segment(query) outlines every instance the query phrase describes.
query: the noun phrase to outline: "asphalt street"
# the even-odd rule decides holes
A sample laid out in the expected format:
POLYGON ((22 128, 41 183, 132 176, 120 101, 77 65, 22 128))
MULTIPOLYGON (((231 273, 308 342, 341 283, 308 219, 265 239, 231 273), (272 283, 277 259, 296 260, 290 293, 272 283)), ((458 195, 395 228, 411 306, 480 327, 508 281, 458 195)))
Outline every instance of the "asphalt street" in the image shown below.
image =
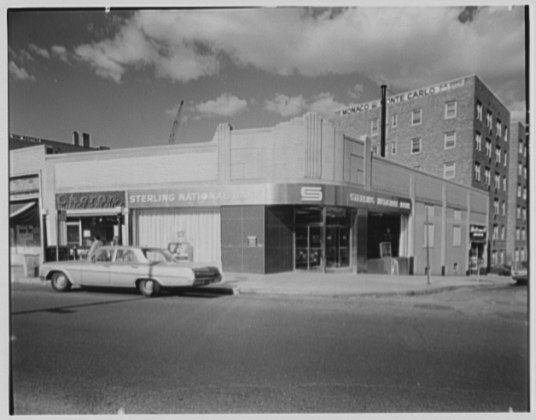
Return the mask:
POLYGON ((12 284, 11 295, 11 341, 13 406, 15 414, 313 413, 432 412, 493 412, 524 411, 528 410, 528 332, 526 287, 506 286, 502 288, 451 291, 427 296, 379 298, 264 297, 211 294, 170 294, 154 299, 143 298, 136 293, 74 290, 61 295, 39 284, 12 284))

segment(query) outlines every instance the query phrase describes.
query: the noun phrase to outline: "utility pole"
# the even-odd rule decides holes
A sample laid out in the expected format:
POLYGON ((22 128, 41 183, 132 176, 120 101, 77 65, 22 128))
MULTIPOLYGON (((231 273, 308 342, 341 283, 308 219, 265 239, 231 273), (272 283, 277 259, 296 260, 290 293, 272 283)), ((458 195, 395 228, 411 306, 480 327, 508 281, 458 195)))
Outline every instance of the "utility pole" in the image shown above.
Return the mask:
POLYGON ((430 265, 429 244, 429 224, 428 213, 429 209, 427 205, 425 205, 425 220, 426 242, 426 266, 427 280, 427 284, 430 285, 430 265))

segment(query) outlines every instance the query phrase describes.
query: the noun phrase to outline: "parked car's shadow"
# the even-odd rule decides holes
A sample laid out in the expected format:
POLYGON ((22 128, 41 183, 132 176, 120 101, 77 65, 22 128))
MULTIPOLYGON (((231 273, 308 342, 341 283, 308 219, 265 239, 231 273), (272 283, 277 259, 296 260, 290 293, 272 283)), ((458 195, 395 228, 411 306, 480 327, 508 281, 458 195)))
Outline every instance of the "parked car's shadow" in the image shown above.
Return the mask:
MULTIPOLYGON (((233 295, 234 293, 232 288, 224 287, 179 287, 175 288, 168 288, 162 289, 156 298, 161 298, 175 296, 183 296, 205 298, 215 298, 223 296, 233 295)), ((100 287, 96 286, 80 286, 82 287, 70 289, 69 293, 78 292, 88 292, 112 294, 117 294, 140 295, 139 291, 133 288, 100 287)))

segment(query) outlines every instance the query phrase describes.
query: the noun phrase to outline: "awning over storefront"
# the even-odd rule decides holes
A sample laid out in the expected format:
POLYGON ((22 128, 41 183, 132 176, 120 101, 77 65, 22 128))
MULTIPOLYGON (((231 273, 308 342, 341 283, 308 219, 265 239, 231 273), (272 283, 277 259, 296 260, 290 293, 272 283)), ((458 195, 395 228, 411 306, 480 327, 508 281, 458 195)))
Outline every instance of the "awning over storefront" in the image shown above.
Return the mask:
POLYGON ((12 203, 10 203, 10 218, 12 218, 20 215, 31 209, 36 204, 35 200, 30 202, 12 203))

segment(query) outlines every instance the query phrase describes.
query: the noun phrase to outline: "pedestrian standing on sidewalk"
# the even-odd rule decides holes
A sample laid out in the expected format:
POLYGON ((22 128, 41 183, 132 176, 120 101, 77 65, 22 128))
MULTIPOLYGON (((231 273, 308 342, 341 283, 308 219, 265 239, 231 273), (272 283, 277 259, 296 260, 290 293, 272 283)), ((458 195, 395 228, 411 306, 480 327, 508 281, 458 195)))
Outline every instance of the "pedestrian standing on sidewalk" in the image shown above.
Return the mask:
POLYGON ((102 241, 100 239, 99 235, 94 236, 94 240, 89 249, 87 258, 90 259, 92 255, 97 249, 103 245, 102 241))

